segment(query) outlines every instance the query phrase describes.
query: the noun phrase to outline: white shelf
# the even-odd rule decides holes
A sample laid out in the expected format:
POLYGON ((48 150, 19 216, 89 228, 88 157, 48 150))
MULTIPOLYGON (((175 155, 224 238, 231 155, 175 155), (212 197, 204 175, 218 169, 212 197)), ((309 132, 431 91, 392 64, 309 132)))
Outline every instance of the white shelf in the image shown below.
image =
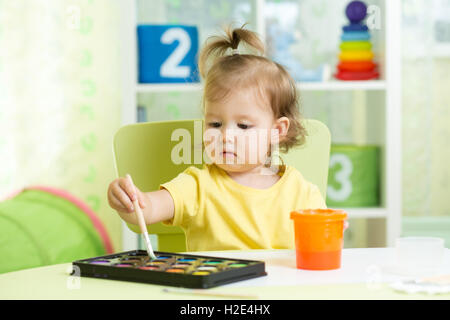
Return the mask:
MULTIPOLYGON (((298 82, 297 86, 299 90, 310 91, 320 91, 361 90, 386 90, 386 82, 383 80, 373 80, 371 81, 338 81, 316 82, 298 82)), ((169 84, 165 83, 159 84, 144 84, 140 83, 136 85, 136 92, 140 93, 151 92, 159 92, 182 91, 197 91, 202 90, 202 83, 179 83, 169 84)))
POLYGON ((342 209, 348 213, 348 218, 350 219, 367 218, 386 218, 388 214, 388 212, 386 208, 378 207, 368 207, 364 208, 340 208, 342 209))
POLYGON ((373 80, 369 81, 338 81, 316 82, 301 82, 296 84, 300 90, 321 91, 327 91, 350 90, 386 90, 386 82, 383 80, 373 80))
POLYGON ((202 89, 202 84, 198 83, 179 83, 169 84, 165 83, 157 84, 142 84, 140 83, 136 85, 136 91, 139 93, 152 92, 159 92, 182 91, 198 91, 202 89))
MULTIPOLYGON (((381 143, 383 150, 381 162, 382 171, 381 178, 381 201, 384 207, 360 208, 343 208, 348 212, 349 218, 386 218, 386 242, 388 246, 394 244, 396 238, 400 236, 402 207, 401 178, 401 121, 402 117, 401 110, 401 0, 380 0, 375 2, 380 6, 383 13, 383 26, 379 32, 379 64, 383 79, 364 81, 341 81, 333 79, 322 82, 297 82, 297 88, 302 92, 312 91, 337 92, 353 91, 354 127, 353 132, 367 134, 366 128, 371 120, 370 115, 381 112, 383 122, 381 126, 383 141, 381 143), (376 95, 380 101, 372 105, 381 106, 377 109, 369 108, 359 108, 360 105, 365 105, 366 96, 363 92, 376 92, 381 91, 383 95, 376 95)), ((121 48, 123 52, 123 97, 122 124, 135 123, 137 118, 137 93, 165 93, 174 91, 200 93, 203 89, 202 83, 144 84, 138 83, 136 27, 137 21, 136 13, 137 9, 136 0, 121 2, 122 10, 122 34, 123 44, 121 48)), ((264 15, 265 0, 256 0, 256 30, 261 37, 265 38, 266 21, 264 15)), ((447 56, 450 51, 449 46, 441 46, 440 55, 447 56)), ((133 237, 125 232, 124 238, 133 237)), ((125 245, 129 242, 124 241, 125 245)))

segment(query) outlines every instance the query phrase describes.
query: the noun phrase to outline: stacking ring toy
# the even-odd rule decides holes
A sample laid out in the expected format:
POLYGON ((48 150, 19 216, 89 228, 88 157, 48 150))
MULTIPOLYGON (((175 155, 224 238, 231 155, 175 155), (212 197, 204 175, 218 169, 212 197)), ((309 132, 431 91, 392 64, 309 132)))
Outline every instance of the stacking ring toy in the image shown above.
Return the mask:
POLYGON ((367 6, 363 1, 355 0, 349 3, 346 8, 345 13, 350 23, 342 27, 341 43, 339 44, 340 52, 338 56, 339 60, 334 77, 340 80, 355 80, 353 81, 364 80, 377 79, 379 75, 377 64, 372 61, 374 54, 372 51, 371 35, 368 27, 364 20, 367 15, 367 6))

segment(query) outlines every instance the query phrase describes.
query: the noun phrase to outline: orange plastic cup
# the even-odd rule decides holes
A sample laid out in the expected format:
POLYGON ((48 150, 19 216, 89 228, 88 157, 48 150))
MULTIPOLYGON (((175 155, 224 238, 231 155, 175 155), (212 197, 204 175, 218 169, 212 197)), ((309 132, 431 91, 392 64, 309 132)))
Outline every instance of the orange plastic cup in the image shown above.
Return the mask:
POLYGON ((341 265, 341 254, 343 246, 343 242, 344 222, 347 217, 347 213, 343 210, 327 209, 310 209, 304 210, 292 211, 290 216, 294 223, 295 240, 296 250, 296 264, 298 269, 315 270, 326 270, 339 269, 341 265))

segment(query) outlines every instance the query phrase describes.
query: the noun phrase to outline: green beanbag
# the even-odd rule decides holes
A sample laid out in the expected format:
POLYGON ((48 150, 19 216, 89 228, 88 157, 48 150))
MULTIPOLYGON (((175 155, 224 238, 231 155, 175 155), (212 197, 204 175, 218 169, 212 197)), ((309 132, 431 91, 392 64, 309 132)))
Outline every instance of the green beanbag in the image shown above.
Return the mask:
POLYGON ((22 190, 6 200, 0 202, 0 273, 54 264, 70 262, 74 260, 86 258, 113 252, 111 241, 103 225, 94 212, 83 202, 63 190, 45 187, 31 187, 22 190))

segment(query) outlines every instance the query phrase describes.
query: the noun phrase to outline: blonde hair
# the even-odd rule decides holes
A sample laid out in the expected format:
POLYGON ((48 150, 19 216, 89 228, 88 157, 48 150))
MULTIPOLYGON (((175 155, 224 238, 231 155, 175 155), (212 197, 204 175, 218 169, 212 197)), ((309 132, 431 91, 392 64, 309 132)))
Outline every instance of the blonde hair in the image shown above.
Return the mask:
POLYGON ((225 28, 225 35, 210 37, 200 53, 198 62, 200 74, 204 80, 203 107, 206 101, 215 102, 224 99, 237 88, 256 88, 260 98, 265 99, 269 102, 276 120, 282 116, 289 118, 290 124, 286 137, 279 144, 280 151, 286 152, 293 146, 302 145, 305 141, 306 131, 301 122, 301 118, 298 106, 298 95, 295 82, 283 66, 263 56, 265 49, 263 44, 256 33, 245 29, 244 27, 233 29, 229 27, 225 28), (235 53, 240 44, 244 44, 247 49, 255 53, 235 53), (231 50, 231 54, 226 53, 231 50))

